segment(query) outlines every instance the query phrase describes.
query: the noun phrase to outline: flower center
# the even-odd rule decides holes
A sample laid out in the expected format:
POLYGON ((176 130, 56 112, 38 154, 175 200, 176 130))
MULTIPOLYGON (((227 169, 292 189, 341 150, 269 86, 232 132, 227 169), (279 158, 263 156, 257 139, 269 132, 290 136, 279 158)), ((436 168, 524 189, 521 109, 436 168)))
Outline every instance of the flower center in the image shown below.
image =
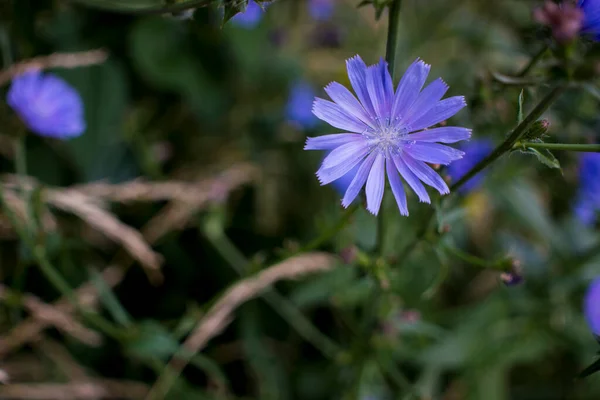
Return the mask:
POLYGON ((409 140, 408 136, 409 130, 401 122, 399 118, 392 120, 389 118, 382 119, 380 118, 376 118, 376 128, 374 129, 369 127, 362 135, 369 141, 370 151, 380 151, 386 158, 399 153, 403 147, 413 141, 409 140))

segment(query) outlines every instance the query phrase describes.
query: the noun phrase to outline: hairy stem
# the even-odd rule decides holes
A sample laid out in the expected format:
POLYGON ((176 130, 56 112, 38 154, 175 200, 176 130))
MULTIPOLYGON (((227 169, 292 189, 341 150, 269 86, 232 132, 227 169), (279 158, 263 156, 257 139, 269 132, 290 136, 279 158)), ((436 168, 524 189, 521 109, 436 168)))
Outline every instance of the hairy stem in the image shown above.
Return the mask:
POLYGON ((524 147, 528 147, 537 149, 560 150, 582 152, 600 152, 600 144, 574 144, 552 143, 526 142, 519 142, 514 145, 515 148, 524 147))

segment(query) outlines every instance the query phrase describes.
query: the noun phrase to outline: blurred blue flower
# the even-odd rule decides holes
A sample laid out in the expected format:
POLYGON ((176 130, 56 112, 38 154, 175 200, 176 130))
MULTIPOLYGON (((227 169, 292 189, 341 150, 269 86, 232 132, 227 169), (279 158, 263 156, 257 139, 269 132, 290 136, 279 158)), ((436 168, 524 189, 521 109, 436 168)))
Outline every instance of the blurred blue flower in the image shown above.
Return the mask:
POLYGON ((318 119, 312 114, 311 107, 313 101, 316 93, 309 83, 305 81, 298 81, 291 88, 286 108, 286 116, 289 121, 294 122, 305 128, 312 128, 318 123, 318 119))
POLYGON ((250 29, 256 27, 261 20, 264 13, 264 9, 258 4, 253 0, 249 0, 245 11, 237 14, 232 18, 231 17, 231 22, 235 25, 243 28, 250 29))
POLYGON ((451 117, 466 105, 464 97, 458 96, 441 100, 449 87, 440 79, 434 81, 421 91, 430 69, 423 61, 417 60, 407 69, 395 92, 386 62, 381 60, 379 64, 368 67, 358 55, 347 61, 349 79, 359 100, 347 89, 339 83, 333 82, 324 89, 334 102, 316 98, 313 107, 313 113, 320 119, 345 132, 307 139, 305 150, 326 150, 331 152, 323 161, 316 175, 322 185, 331 183, 345 176, 354 168, 358 169, 342 200, 342 206, 348 207, 366 184, 367 210, 376 215, 380 208, 387 176, 401 214, 408 215, 407 201, 400 175, 407 182, 422 202, 430 203, 430 198, 422 182, 435 188, 442 194, 449 194, 449 188, 442 178, 425 163, 448 164, 463 157, 463 152, 438 143, 452 143, 468 139, 471 133, 470 129, 457 127, 442 127, 424 130, 451 117))
MULTIPOLYGON (((494 147, 492 141, 487 139, 478 139, 465 143, 461 148, 465 153, 465 157, 453 163, 446 169, 453 182, 455 182, 462 178, 466 173, 489 154, 490 154, 494 147)), ((484 177, 484 173, 480 172, 464 184, 459 190, 461 193, 466 193, 475 189, 480 185, 484 177)))
POLYGON ((597 211, 600 210, 600 153, 583 153, 580 158, 579 171, 579 189, 574 210, 577 217, 583 224, 590 225, 596 221, 597 211))
POLYGON ((596 278, 589 286, 585 295, 584 302, 584 314, 588 324, 591 330, 596 336, 600 336, 600 278, 596 278))
POLYGON ((40 70, 26 72, 14 79, 7 95, 7 102, 30 130, 42 136, 62 139, 66 139, 79 136, 86 130, 83 102, 79 94, 75 89, 62 79, 52 74, 43 74, 40 70))
POLYGON ((312 18, 318 21, 324 21, 329 19, 333 15, 334 7, 334 0, 310 0, 308 5, 309 9, 309 13, 312 18))
POLYGON ((584 15, 583 25, 581 31, 586 34, 590 34, 595 40, 600 41, 600 0, 579 0, 577 5, 583 11, 584 15))

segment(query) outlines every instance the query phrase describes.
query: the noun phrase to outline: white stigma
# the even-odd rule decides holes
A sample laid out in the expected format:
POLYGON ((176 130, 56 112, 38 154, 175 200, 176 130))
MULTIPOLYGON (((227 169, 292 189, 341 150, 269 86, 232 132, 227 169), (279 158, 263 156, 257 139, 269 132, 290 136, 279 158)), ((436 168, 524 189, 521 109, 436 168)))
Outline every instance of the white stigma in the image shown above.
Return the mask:
POLYGON ((394 119, 377 117, 374 120, 375 129, 369 127, 368 129, 363 132, 363 136, 367 139, 370 147, 370 151, 378 151, 386 157, 399 153, 405 145, 410 145, 412 141, 408 139, 409 130, 404 126, 399 118, 394 119))

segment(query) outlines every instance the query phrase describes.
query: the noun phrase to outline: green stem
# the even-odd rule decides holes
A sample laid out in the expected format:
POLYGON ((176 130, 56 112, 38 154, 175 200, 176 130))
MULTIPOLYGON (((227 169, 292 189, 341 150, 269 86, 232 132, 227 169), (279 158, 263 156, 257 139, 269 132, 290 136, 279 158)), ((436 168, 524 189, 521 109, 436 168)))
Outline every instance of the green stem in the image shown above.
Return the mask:
POLYGON ((565 90, 567 86, 561 85, 556 87, 546 95, 528 115, 497 148, 485 158, 477 164, 465 175, 450 187, 450 191, 455 191, 501 156, 512 149, 526 131, 556 100, 565 90))
POLYGON ((525 66, 521 72, 517 74, 517 77, 525 77, 533 68, 537 63, 540 59, 541 60, 548 49, 548 45, 544 45, 532 58, 526 66, 525 66))
MULTIPOLYGON (((340 346, 324 335, 313 325, 293 303, 274 289, 270 288, 265 290, 261 296, 275 311, 307 341, 329 358, 334 359, 340 354, 341 350, 340 346)), ((217 251, 240 276, 246 275, 249 271, 250 264, 245 257, 229 239, 224 233, 216 234, 210 232, 206 229, 203 229, 203 233, 217 251)))
POLYGON ((180 12, 184 11, 188 9, 197 8, 207 6, 216 2, 215 0, 196 0, 182 1, 172 4, 166 4, 161 6, 149 5, 148 6, 132 4, 134 3, 121 0, 71 0, 74 2, 90 7, 119 13, 130 14, 158 14, 180 12))
POLYGON ((491 261, 486 260, 473 255, 462 250, 456 247, 443 243, 442 245, 445 250, 467 263, 484 269, 488 269, 506 272, 510 270, 510 265, 508 259, 503 259, 491 261))
POLYGON ((530 142, 519 142, 514 145, 515 148, 526 147, 537 149, 560 150, 582 152, 600 152, 600 144, 574 144, 552 143, 530 142))
MULTIPOLYGON (((398 47, 399 27, 401 3, 401 0, 393 0, 389 8, 389 12, 388 27, 385 58, 388 64, 388 68, 393 82, 395 73, 395 68, 396 52, 398 47)), ((375 254, 382 255, 384 249, 385 227, 385 212, 382 204, 377 220, 377 240, 375 250, 375 254)))

